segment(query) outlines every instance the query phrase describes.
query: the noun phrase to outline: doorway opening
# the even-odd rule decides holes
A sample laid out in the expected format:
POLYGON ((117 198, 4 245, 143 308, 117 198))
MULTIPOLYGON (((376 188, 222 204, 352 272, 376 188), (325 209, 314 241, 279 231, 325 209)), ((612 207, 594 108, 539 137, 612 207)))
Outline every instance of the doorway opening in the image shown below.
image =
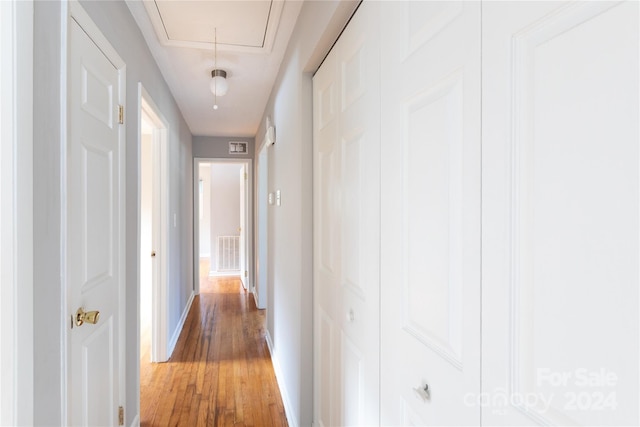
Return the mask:
POLYGON ((248 159, 201 159, 195 158, 194 164, 194 251, 195 291, 199 293, 201 280, 217 276, 234 276, 239 277, 245 290, 254 292, 251 263, 253 239, 250 216, 252 211, 251 203, 252 161, 248 159))
POLYGON ((167 310, 166 291, 166 282, 168 275, 168 248, 167 241, 169 220, 168 215, 168 187, 167 138, 167 122, 143 86, 139 84, 139 180, 139 204, 138 208, 139 224, 139 334, 139 358, 152 362, 163 362, 169 359, 171 350, 168 345, 166 314, 167 310))

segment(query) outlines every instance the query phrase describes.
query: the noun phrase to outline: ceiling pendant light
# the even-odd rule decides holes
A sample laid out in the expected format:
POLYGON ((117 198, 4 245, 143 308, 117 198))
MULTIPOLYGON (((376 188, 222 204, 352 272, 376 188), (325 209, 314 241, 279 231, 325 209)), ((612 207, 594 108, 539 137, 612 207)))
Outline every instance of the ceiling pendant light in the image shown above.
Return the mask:
POLYGON ((217 69, 217 27, 214 31, 214 68, 211 73, 210 89, 214 96, 214 109, 218 109, 217 100, 217 96, 223 96, 227 93, 228 89, 228 83, 226 79, 227 75, 226 71, 221 69, 217 69))
POLYGON ((227 93, 228 89, 228 83, 226 79, 227 74, 226 71, 219 69, 214 69, 211 73, 212 79, 210 83, 210 88, 213 94, 219 96, 223 96, 227 93))

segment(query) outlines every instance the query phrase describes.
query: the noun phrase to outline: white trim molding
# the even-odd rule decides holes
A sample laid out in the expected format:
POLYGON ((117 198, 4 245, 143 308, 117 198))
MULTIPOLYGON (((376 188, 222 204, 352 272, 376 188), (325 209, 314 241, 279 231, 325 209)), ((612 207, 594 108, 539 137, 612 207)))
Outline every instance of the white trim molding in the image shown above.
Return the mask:
POLYGON ((0 246, 0 367, 0 425, 32 425, 34 421, 34 383, 33 364, 34 358, 33 335, 33 160, 33 22, 34 6, 32 1, 11 0, 0 2, 0 88, 2 95, 0 101, 0 246))
MULTIPOLYGON (((141 160, 141 121, 143 112, 152 123, 153 169, 153 195, 154 211, 158 212, 158 218, 154 217, 153 233, 154 249, 157 253, 156 278, 153 282, 152 289, 152 342, 151 357, 153 362, 162 362, 167 361, 171 354, 167 321, 168 304, 167 299, 168 280, 170 276, 169 249, 170 217, 169 206, 170 194, 169 190, 170 172, 168 155, 169 151, 169 123, 162 113, 160 109, 143 85, 139 81, 138 86, 138 125, 137 140, 138 159, 141 160)), ((137 248, 137 254, 140 254, 141 243, 140 239, 141 221, 141 173, 139 167, 136 179, 138 191, 137 210, 138 231, 137 248)), ((137 283, 138 298, 140 298, 140 277, 138 274, 137 283)), ((137 255, 138 271, 140 271, 140 259, 137 255)), ((138 323, 140 305, 138 300, 138 323)), ((140 340, 138 340, 138 353, 140 340)))
POLYGON ((293 406, 284 381, 284 375, 276 353, 274 351, 273 342, 269 332, 267 329, 265 336, 266 341, 271 357, 271 359, 276 378, 283 402, 286 417, 289 426, 294 427, 300 426, 294 416, 293 406))
POLYGON ((189 299, 182 314, 171 338, 168 345, 168 354, 171 355, 174 350, 181 333, 188 314, 192 305, 193 301, 195 297, 195 293, 193 290, 190 295, 189 299))
POLYGON ((132 427, 140 427, 140 416, 139 414, 135 416, 131 424, 129 425, 132 427))

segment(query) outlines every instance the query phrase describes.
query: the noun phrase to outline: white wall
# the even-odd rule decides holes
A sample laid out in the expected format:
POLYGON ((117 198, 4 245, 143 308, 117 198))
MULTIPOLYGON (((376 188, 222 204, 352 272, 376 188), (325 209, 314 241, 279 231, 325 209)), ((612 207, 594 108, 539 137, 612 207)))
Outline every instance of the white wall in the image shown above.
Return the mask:
POLYGON ((255 141, 255 137, 222 137, 200 136, 193 136, 193 157, 200 158, 245 158, 254 159, 255 141), (247 154, 229 154, 228 150, 229 148, 228 143, 233 141, 242 142, 247 142, 248 150, 247 154))
POLYGON ((238 229, 240 225, 240 188, 239 175, 242 164, 219 163, 213 162, 200 164, 199 178, 202 182, 203 191, 200 208, 202 212, 202 217, 199 224, 199 236, 200 258, 211 258, 210 268, 211 272, 217 271, 217 236, 228 236, 239 235, 238 229))
POLYGON ((218 163, 211 163, 210 207, 210 219, 211 223, 210 244, 212 250, 211 269, 212 272, 218 270, 218 251, 217 240, 218 236, 240 236, 238 229, 241 225, 240 218, 240 169, 244 166, 240 164, 218 163))
POLYGON ((61 59, 62 15, 66 13, 66 3, 39 1, 34 3, 34 69, 47 69, 52 72, 39 74, 32 84, 38 101, 34 103, 33 162, 33 174, 34 278, 34 312, 39 313, 39 319, 47 319, 34 325, 34 424, 61 424, 63 413, 61 402, 61 389, 63 382, 62 359, 63 341, 62 318, 67 315, 63 311, 62 301, 61 264, 60 214, 61 200, 60 165, 62 110, 61 59))
POLYGON ((208 258, 212 255, 211 248, 211 230, 210 226, 211 222, 211 173, 210 164, 200 164, 199 171, 199 181, 202 183, 198 193, 200 197, 199 204, 200 213, 199 214, 199 258, 208 258))
MULTIPOLYGON (((170 337, 187 303, 193 287, 192 193, 192 136, 125 2, 99 1, 81 1, 82 5, 126 63, 127 69, 125 122, 126 130, 126 325, 126 391, 125 425, 130 425, 139 412, 139 397, 137 363, 138 358, 137 337, 139 328, 137 316, 138 302, 138 204, 138 113, 138 81, 142 83, 169 123, 168 135, 169 183, 171 226, 168 238, 169 252, 168 328, 170 337), (173 227, 174 214, 177 222, 173 227)), ((40 320, 34 327, 35 425, 62 424, 64 412, 61 396, 64 380, 62 371, 63 329, 67 313, 62 311, 63 291, 61 279, 61 241, 60 212, 62 199, 60 178, 61 146, 63 135, 66 69, 66 2, 36 1, 34 7, 34 70, 48 70, 34 79, 34 92, 37 98, 34 104, 34 238, 34 307, 40 320)))
MULTIPOLYGON (((270 206, 268 230, 269 242, 267 329, 273 345, 273 358, 290 422, 295 425, 311 425, 313 408, 312 401, 312 205, 312 98, 311 77, 346 23, 357 3, 348 1, 306 1, 303 5, 275 85, 265 112, 256 141, 263 141, 266 117, 271 116, 276 129, 276 144, 269 148, 269 191, 281 190, 282 206, 270 206)), ((256 147, 257 154, 261 147, 256 147)))

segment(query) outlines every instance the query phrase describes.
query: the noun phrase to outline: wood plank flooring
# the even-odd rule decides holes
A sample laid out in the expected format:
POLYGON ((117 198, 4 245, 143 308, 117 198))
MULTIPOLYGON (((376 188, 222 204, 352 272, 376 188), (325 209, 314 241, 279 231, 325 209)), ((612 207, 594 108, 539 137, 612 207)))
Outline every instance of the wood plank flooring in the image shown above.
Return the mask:
POLYGON ((149 355, 147 351, 141 357, 141 426, 287 426, 286 418, 265 338, 265 320, 264 311, 258 310, 252 296, 243 290, 238 278, 208 278, 204 275, 201 279, 201 294, 195 298, 172 358, 166 363, 149 364, 149 355))

